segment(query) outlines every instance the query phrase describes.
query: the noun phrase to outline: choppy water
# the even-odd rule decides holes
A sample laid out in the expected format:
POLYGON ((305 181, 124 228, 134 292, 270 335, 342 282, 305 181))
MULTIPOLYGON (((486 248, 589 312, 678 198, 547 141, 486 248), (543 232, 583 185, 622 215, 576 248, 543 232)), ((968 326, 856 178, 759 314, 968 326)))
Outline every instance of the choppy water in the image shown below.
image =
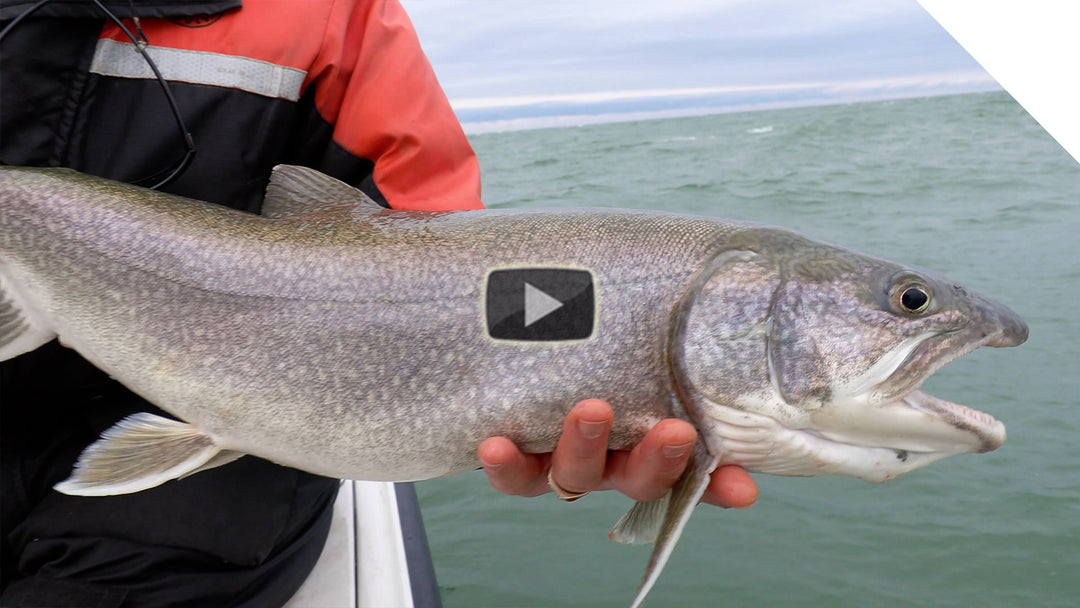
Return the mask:
MULTIPOLYGON (((951 364, 927 383, 928 392, 988 411, 1006 423, 1010 439, 995 453, 954 457, 882 486, 847 478, 796 479, 759 475, 760 503, 745 512, 699 507, 647 604, 651 606, 1080 606, 1080 371, 1076 346, 1080 338, 1080 167, 1005 93, 982 94, 473 136, 484 171, 485 201, 491 206, 619 206, 678 211, 778 224, 857 250, 930 268, 1010 305, 1030 323, 1031 339, 1018 349, 982 349, 951 364)), ((528 500, 498 495, 478 472, 417 485, 446 606, 627 606, 648 559, 649 547, 625 547, 606 540, 606 530, 631 503, 610 491, 567 505, 550 496, 528 500)))

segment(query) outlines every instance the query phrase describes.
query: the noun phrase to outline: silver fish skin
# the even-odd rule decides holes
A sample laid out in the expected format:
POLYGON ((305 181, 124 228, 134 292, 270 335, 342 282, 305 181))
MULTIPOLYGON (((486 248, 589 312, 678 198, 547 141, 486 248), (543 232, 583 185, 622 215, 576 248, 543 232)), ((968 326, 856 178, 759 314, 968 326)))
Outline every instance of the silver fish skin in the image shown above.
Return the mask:
POLYGON ((599 211, 548 212, 402 213, 371 206, 350 217, 301 216, 272 219, 64 171, 3 169, 0 246, 4 287, 36 332, 59 338, 138 394, 198 428, 219 446, 322 474, 346 478, 401 481, 425 479, 476 469, 476 446, 487 437, 504 434, 532 453, 552 450, 566 413, 579 400, 600 394, 620 412, 612 435, 614 447, 629 446, 659 419, 676 414, 665 351, 666 327, 676 301, 733 224, 669 215, 599 211), (512 266, 573 267, 591 269, 596 281, 597 327, 593 339, 562 344, 491 340, 484 326, 484 284, 489 270, 512 266))
POLYGON ((996 449, 1005 440, 1004 426, 988 414, 932 397, 917 387, 941 366, 980 346, 1016 346, 1027 338, 1027 327, 1013 311, 934 274, 835 247, 780 228, 672 214, 622 210, 408 212, 383 209, 352 188, 309 169, 278 167, 259 216, 59 169, 0 168, 0 359, 10 358, 56 338, 180 421, 140 415, 113 428, 85 453, 74 476, 57 489, 91 495, 136 491, 250 454, 316 473, 344 478, 398 481, 427 479, 475 469, 477 445, 489 436, 507 436, 529 453, 551 451, 572 404, 594 396, 610 401, 616 413, 611 447, 629 447, 661 418, 675 416, 692 421, 701 434, 692 464, 664 504, 639 503, 611 533, 622 542, 659 539, 635 605, 644 600, 716 466, 728 463, 778 475, 852 475, 873 481, 885 481, 950 455, 996 449), (521 267, 589 270, 595 289, 594 331, 588 339, 553 342, 494 340, 485 329, 485 285, 492 270, 521 267))

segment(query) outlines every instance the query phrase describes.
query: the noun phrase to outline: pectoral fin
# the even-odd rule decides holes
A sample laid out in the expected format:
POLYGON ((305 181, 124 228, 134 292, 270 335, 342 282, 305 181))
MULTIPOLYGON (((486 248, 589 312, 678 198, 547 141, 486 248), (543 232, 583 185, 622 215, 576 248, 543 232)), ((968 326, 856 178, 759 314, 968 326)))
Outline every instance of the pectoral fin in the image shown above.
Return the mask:
MULTIPOLYGON (((708 455, 700 441, 695 447, 694 454, 685 471, 672 489, 658 537, 643 579, 631 608, 638 608, 658 578, 694 509, 708 486, 711 472, 716 468, 719 459, 708 455)), ((639 530, 647 532, 649 520, 643 517, 639 530)), ((647 505, 652 503, 638 503, 634 506, 647 505)), ((648 506, 641 507, 651 512, 648 506)), ((615 535, 614 528, 611 535, 615 535)))
POLYGON ((190 424, 147 413, 139 413, 126 418, 103 433, 102 437, 83 452, 71 477, 55 486, 56 491, 71 495, 98 496, 132 493, 151 488, 168 481, 235 460, 241 453, 221 449, 212 438, 190 424))
POLYGON ((611 529, 608 534, 609 539, 625 544, 636 545, 655 542, 658 536, 667 513, 670 500, 671 490, 661 498, 649 502, 639 501, 634 504, 611 529))
POLYGON ((54 338, 56 334, 33 315, 24 298, 21 297, 13 282, 2 274, 3 267, 0 265, 0 361, 6 360, 39 347, 54 338))
POLYGON ((184 473, 178 476, 177 479, 183 479, 197 473, 201 472, 228 464, 246 455, 244 452, 229 450, 221 450, 215 455, 202 465, 195 469, 184 473))

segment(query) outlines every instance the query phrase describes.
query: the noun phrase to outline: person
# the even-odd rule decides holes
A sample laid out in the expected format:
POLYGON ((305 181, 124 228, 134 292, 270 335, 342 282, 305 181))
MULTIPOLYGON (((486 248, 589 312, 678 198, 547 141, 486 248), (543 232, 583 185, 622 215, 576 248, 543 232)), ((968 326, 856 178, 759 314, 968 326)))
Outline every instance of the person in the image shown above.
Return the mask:
MULTIPOLYGON (((5 35, 0 45, 0 162, 11 165, 62 166, 257 213, 272 166, 283 163, 307 165, 355 185, 384 205, 399 209, 468 209, 481 207, 479 165, 416 38, 412 25, 396 0, 311 0, 303 3, 252 0, 159 0, 153 3, 45 2, 11 0, 0 6, 5 35), (151 54, 168 84, 168 96, 121 26, 105 16, 108 9, 120 11, 137 44, 150 42, 151 54)), ((108 606, 170 605, 273 606, 285 603, 312 569, 326 538, 338 481, 248 458, 137 494, 100 498, 65 496, 50 489, 68 475, 78 454, 105 429, 132 412, 158 410, 55 341, 0 365, 2 545, 0 601, 3 605, 108 606)), ((607 452, 606 439, 614 414, 605 402, 589 399, 572 408, 553 454, 523 454, 507 438, 490 438, 477 451, 492 486, 505 493, 532 496, 556 489, 564 499, 609 487, 645 501, 662 495, 684 468, 696 434, 692 426, 677 418, 660 422, 631 452, 607 452)), ((748 506, 757 489, 742 469, 726 468, 715 473, 707 501, 727 506, 748 506)))

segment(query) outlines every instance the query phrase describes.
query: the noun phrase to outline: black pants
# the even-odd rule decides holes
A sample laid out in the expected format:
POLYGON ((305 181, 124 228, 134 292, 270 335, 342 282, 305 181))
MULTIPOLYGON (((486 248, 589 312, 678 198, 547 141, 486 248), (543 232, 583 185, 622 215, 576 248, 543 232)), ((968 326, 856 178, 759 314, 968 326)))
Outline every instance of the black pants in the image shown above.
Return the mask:
POLYGON ((79 453, 104 430, 126 415, 141 411, 160 412, 55 342, 0 365, 0 468, 2 556, 0 578, 1 606, 237 606, 264 607, 279 606, 289 599, 310 572, 326 540, 339 481, 288 469, 251 457, 140 493, 109 497, 77 497, 60 494, 50 488, 68 476, 79 453))

